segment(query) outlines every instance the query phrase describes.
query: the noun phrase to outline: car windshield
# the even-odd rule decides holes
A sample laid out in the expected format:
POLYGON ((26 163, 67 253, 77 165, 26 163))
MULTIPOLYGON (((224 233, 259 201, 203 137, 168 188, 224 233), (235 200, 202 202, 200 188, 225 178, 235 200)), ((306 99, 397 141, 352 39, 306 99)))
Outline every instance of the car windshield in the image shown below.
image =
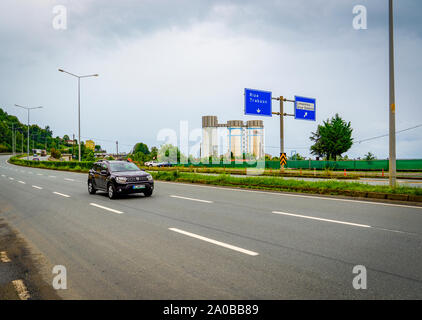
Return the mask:
POLYGON ((140 170, 135 164, 128 162, 110 162, 110 167, 112 172, 134 171, 140 171, 140 170))

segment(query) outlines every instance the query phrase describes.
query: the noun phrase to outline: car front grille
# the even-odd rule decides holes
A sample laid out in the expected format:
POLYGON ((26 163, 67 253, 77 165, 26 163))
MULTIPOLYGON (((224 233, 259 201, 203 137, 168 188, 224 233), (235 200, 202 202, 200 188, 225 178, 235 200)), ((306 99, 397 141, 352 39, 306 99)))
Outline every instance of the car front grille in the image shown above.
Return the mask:
POLYGON ((137 182, 146 181, 148 180, 147 177, 141 176, 137 177, 127 177, 127 182, 137 182))

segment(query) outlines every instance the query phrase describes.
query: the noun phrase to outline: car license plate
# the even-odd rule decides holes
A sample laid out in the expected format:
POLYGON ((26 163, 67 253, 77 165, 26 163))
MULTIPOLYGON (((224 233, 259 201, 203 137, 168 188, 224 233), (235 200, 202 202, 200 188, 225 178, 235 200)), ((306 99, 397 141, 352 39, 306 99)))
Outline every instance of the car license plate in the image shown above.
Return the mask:
POLYGON ((145 185, 135 185, 134 184, 133 189, 144 189, 145 187, 145 185))

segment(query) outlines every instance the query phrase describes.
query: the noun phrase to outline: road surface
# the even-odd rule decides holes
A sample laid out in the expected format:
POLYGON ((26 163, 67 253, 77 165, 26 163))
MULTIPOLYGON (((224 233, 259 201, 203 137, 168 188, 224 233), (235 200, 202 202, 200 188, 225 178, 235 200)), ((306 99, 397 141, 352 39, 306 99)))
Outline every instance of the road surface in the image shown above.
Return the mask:
POLYGON ((56 265, 65 265, 67 273, 67 289, 57 291, 64 299, 336 299, 422 299, 422 207, 330 198, 161 182, 156 182, 156 190, 152 197, 146 198, 141 195, 133 195, 110 201, 104 193, 88 195, 85 174, 21 167, 5 163, 9 156, 1 156, 0 161, 0 215, 24 237, 38 257, 46 283, 53 281, 52 268, 56 265), (354 289, 354 266, 365 266, 367 273, 367 289, 354 289))

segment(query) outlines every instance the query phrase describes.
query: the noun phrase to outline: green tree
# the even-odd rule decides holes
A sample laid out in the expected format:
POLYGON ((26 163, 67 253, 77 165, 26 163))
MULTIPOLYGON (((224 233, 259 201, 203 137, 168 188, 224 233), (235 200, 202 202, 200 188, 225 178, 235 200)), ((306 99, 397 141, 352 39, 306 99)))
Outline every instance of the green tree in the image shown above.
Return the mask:
POLYGON ((136 153, 141 152, 146 155, 151 153, 150 152, 148 146, 146 144, 139 142, 141 143, 138 143, 134 146, 133 153, 136 153))
POLYGON ((61 157, 61 152, 54 148, 51 148, 51 157, 55 159, 60 159, 61 157))
POLYGON ((363 160, 372 161, 370 160, 375 160, 377 159, 374 154, 373 154, 370 152, 369 152, 364 156, 363 160))
POLYGON ((318 125, 316 132, 313 132, 310 140, 314 142, 310 149, 312 154, 327 158, 327 160, 336 160, 338 156, 350 149, 353 143, 351 123, 344 121, 337 113, 335 116, 324 121, 322 125, 318 125))

